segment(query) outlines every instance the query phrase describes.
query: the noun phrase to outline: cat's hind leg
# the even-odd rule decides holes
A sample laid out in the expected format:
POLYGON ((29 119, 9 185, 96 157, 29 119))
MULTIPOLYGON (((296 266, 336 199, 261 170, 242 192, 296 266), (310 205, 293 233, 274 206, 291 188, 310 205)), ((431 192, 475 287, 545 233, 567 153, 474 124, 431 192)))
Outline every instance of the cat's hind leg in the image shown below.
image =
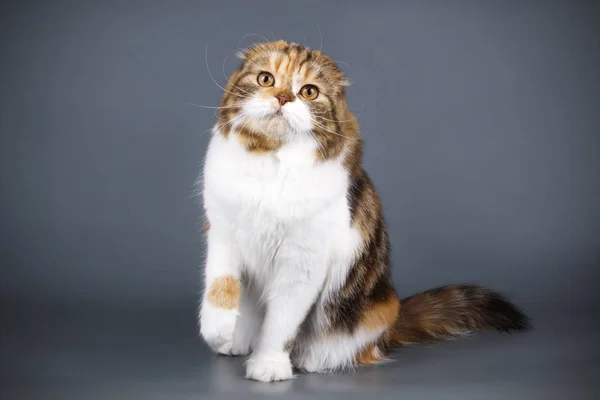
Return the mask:
POLYGON ((398 317, 399 309, 399 302, 394 293, 390 293, 389 299, 372 303, 361 312, 362 317, 357 325, 350 331, 343 329, 332 330, 326 333, 314 336, 303 343, 298 343, 299 347, 295 350, 294 364, 298 369, 308 372, 319 372, 336 371, 353 368, 361 365, 376 364, 387 360, 386 356, 387 344, 386 334, 395 323, 398 317))
POLYGON ((299 369, 306 372, 314 372, 321 373, 331 371, 337 371, 350 369, 359 365, 365 365, 380 362, 385 360, 385 354, 379 343, 379 338, 383 332, 382 330, 368 332, 366 331, 357 331, 352 334, 346 333, 337 333, 313 340, 301 351, 294 361, 294 365, 299 369))

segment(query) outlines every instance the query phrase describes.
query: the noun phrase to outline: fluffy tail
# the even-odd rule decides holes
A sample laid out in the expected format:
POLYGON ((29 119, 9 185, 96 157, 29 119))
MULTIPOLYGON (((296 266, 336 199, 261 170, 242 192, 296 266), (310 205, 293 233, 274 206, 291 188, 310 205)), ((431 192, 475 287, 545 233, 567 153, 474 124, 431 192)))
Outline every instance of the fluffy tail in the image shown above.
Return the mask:
POLYGON ((443 287, 432 289, 402 300, 398 319, 395 325, 389 332, 390 346, 399 346, 432 342, 438 340, 454 338, 478 331, 489 330, 505 332, 524 330, 530 327, 529 318, 514 305, 500 294, 480 286, 472 285, 449 285, 443 287))

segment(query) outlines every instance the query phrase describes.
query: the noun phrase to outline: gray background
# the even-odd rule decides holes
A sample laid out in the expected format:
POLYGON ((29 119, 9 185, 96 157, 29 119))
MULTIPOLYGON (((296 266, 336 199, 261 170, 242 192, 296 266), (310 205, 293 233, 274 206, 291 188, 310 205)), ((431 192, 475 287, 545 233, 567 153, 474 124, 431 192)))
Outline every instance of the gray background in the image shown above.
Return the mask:
POLYGON ((224 392, 259 398, 271 390, 304 399, 322 395, 433 398, 587 398, 599 375, 598 276, 600 233, 600 36, 597 24, 600 8, 594 1, 237 1, 152 1, 2 2, 0 13, 0 175, 1 179, 0 242, 2 321, 2 398, 207 398, 224 392), (215 118, 212 111, 187 104, 218 105, 222 91, 211 81, 206 63, 220 85, 237 64, 235 51, 260 39, 256 34, 320 47, 344 68, 353 85, 348 90, 350 106, 358 115, 366 142, 365 165, 382 197, 394 251, 394 278, 402 296, 452 282, 480 282, 506 293, 533 316, 537 330, 512 337, 481 335, 470 340, 401 350, 393 364, 335 376, 303 376, 293 382, 265 386, 244 381, 242 361, 211 356, 196 335, 195 314, 203 253, 200 209, 192 191, 215 118))

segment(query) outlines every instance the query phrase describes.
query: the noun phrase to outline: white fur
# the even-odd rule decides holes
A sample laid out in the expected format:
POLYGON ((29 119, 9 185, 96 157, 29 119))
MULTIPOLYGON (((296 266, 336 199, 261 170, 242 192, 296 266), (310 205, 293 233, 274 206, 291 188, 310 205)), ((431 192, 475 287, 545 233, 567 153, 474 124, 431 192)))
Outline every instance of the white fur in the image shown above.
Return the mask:
MULTIPOLYGON (((229 274, 250 279, 245 284, 239 310, 217 310, 204 301, 200 317, 203 336, 214 350, 226 354, 252 354, 247 364, 247 378, 263 381, 285 380, 292 377, 292 362, 285 348, 287 343, 295 337, 311 306, 319 299, 314 318, 316 332, 301 341, 307 345, 305 355, 296 364, 309 370, 340 368, 350 364, 355 353, 368 342, 376 339, 381 332, 359 333, 337 340, 325 339, 318 334, 326 329, 328 322, 323 310, 323 303, 342 286, 362 241, 360 233, 352 226, 347 199, 348 175, 341 158, 320 162, 315 159, 317 148, 310 135, 301 133, 311 127, 309 109, 299 99, 282 107, 282 115, 289 122, 290 131, 285 134, 285 145, 272 154, 252 154, 245 149, 235 134, 222 135, 215 129, 206 157, 203 184, 204 207, 211 225, 208 235, 208 254, 205 275, 207 288, 216 277, 229 274), (232 316, 240 313, 236 323, 231 323, 232 316)), ((272 114, 274 100, 256 98, 245 103, 244 112, 254 120, 272 114)), ((242 117, 236 124, 244 122, 242 117)))
POLYGON ((233 335, 231 349, 231 355, 244 356, 250 354, 250 349, 256 346, 256 341, 259 336, 262 319, 262 310, 258 302, 257 295, 248 287, 244 287, 239 304, 239 314, 233 335))
POLYGON ((298 367, 309 372, 320 372, 341 369, 353 365, 354 358, 358 350, 377 340, 384 330, 367 331, 363 329, 358 329, 358 331, 351 335, 347 334, 338 334, 331 336, 323 337, 308 343, 304 349, 297 363, 298 367))
MULTIPOLYGON (((275 134, 279 136, 283 133, 288 135, 293 134, 304 134, 306 137, 313 127, 312 117, 309 108, 304 100, 297 95, 293 101, 286 103, 284 107, 279 108, 277 99, 273 97, 267 97, 256 95, 249 99, 244 103, 240 114, 250 118, 255 121, 260 120, 268 126, 269 122, 264 121, 271 117, 279 111, 280 111, 284 121, 286 122, 285 127, 287 128, 285 132, 276 132, 275 134)), ((292 80, 291 87, 294 93, 299 92, 303 85, 302 81, 297 77, 292 80)), ((242 118, 235 120, 235 126, 244 125, 242 118)))
POLYGON ((231 354, 232 340, 238 314, 237 310, 227 310, 216 308, 207 302, 203 302, 200 314, 200 320, 205 322, 200 325, 202 335, 210 347, 216 352, 223 354, 231 354))
POLYGON ((247 362, 246 378, 265 382, 286 380, 293 378, 293 369, 288 353, 283 351, 269 351, 267 352, 254 354, 247 362))
MULTIPOLYGON (((201 333, 211 348, 215 351, 224 354, 229 354, 231 350, 231 344, 238 314, 238 310, 231 310, 218 308, 211 305, 206 299, 208 290, 205 290, 202 305, 200 312, 200 325, 201 333)), ((232 275, 239 278, 241 272, 239 267, 241 260, 234 246, 224 241, 218 240, 219 228, 217 225, 217 229, 210 229, 208 232, 208 240, 207 265, 205 269, 205 282, 207 289, 211 286, 215 279, 224 275, 232 275)))

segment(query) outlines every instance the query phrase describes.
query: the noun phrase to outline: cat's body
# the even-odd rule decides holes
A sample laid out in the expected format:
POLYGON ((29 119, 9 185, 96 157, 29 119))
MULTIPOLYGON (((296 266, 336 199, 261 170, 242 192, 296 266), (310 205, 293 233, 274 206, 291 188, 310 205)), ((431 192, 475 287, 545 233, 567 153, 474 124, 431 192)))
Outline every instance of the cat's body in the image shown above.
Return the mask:
MULTIPOLYGON (((360 232, 350 224, 350 212, 346 198, 348 178, 344 168, 337 162, 315 163, 311 160, 314 147, 307 141, 284 147, 272 155, 259 157, 247 152, 234 140, 228 141, 217 135, 210 146, 205 169, 216 173, 206 173, 205 186, 205 202, 211 226, 208 234, 211 239, 230 241, 237 262, 244 266, 242 271, 246 289, 256 297, 277 297, 277 312, 280 318, 290 318, 290 331, 278 339, 285 344, 305 317, 308 310, 320 295, 320 300, 311 317, 316 320, 324 318, 322 305, 343 283, 355 254, 361 244, 360 232), (220 164, 223 159, 231 160, 225 165, 220 164)), ((249 343, 237 343, 233 353, 246 354, 249 343)), ((258 331, 252 335, 257 340, 258 331)), ((349 360, 354 354, 346 354, 349 360)))
POLYGON ((504 330, 517 329, 526 326, 526 318, 498 294, 476 286, 450 286, 421 294, 400 303, 392 286, 388 239, 377 193, 361 166, 362 147, 357 122, 346 106, 343 74, 326 56, 298 45, 277 42, 256 46, 245 53, 243 66, 233 74, 222 103, 219 124, 214 128, 204 167, 203 192, 207 221, 208 252, 205 273, 206 286, 200 313, 201 333, 213 350, 222 354, 249 355, 246 377, 262 381, 282 380, 292 378, 292 366, 311 373, 382 361, 391 346, 422 342, 488 328, 504 330), (308 86, 319 90, 320 99, 306 92, 308 86))

